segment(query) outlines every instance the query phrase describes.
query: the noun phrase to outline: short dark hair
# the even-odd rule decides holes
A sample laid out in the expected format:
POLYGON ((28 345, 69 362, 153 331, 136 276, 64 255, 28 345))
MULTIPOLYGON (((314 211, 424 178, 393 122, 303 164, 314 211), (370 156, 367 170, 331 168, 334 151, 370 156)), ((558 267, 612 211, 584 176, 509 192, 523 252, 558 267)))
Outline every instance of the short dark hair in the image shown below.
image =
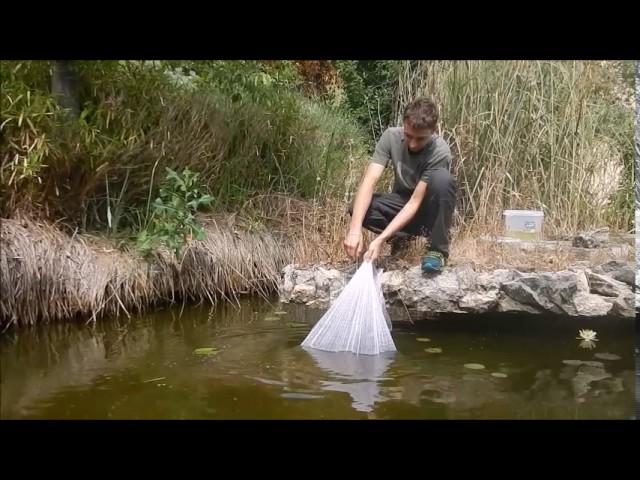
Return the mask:
POLYGON ((404 110, 403 121, 409 121, 413 127, 421 129, 426 128, 433 130, 435 130, 439 118, 438 109, 435 103, 429 98, 422 97, 416 99, 407 105, 404 110))

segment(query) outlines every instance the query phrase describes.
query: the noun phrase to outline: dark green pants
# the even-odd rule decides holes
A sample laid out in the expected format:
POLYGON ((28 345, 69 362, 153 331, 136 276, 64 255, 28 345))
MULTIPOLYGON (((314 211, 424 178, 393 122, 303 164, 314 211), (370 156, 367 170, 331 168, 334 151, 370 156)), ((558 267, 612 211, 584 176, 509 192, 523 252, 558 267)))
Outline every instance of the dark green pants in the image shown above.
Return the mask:
MULTIPOLYGON (((445 169, 437 169, 431 176, 425 199, 414 217, 396 236, 409 238, 415 236, 424 236, 430 239, 431 249, 438 251, 446 257, 449 257, 449 234, 452 223, 456 201, 457 187, 454 177, 445 169)), ((362 226, 375 233, 381 233, 389 224, 410 199, 411 193, 391 192, 393 193, 374 193, 371 204, 365 215, 362 226)), ((349 208, 349 215, 353 212, 353 203, 349 208)))

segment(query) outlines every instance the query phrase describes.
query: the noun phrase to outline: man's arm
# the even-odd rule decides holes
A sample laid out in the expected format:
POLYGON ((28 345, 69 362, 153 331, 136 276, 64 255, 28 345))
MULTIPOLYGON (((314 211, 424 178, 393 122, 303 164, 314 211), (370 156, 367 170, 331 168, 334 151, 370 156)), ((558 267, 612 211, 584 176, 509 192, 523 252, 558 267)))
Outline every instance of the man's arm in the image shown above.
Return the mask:
POLYGON ((385 166, 375 163, 370 163, 366 171, 364 177, 358 189, 354 202, 352 216, 347 234, 344 243, 345 250, 350 257, 354 258, 360 255, 364 248, 362 236, 362 225, 367 210, 371 203, 375 186, 384 171, 385 166))
POLYGON ((404 227, 413 219, 417 212, 425 197, 427 189, 427 183, 422 180, 418 183, 410 199, 382 233, 371 243, 365 256, 365 260, 373 261, 379 256, 383 243, 404 227))
POLYGON ((385 168, 380 164, 370 163, 366 171, 364 177, 358 189, 354 202, 352 218, 350 223, 349 230, 351 232, 360 232, 361 230, 365 214, 371 203, 375 187, 385 168))

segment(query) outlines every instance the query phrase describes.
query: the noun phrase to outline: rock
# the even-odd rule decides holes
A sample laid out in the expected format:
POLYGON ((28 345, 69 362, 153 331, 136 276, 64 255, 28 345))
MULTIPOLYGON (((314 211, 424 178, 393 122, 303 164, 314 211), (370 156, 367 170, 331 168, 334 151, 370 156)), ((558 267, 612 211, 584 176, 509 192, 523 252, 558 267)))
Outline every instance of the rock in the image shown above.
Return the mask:
POLYGON ((347 283, 346 278, 348 276, 335 269, 327 269, 320 267, 314 272, 314 279, 317 295, 321 300, 332 301, 337 297, 347 283))
POLYGON ((476 275, 476 284, 487 290, 494 289, 500 289, 503 283, 515 280, 524 276, 525 275, 516 270, 499 269, 492 272, 483 272, 476 275))
MULTIPOLYGON (((501 286, 504 282, 511 281, 522 276, 520 272, 513 270, 500 269, 493 272, 483 272, 474 275, 474 286, 468 285, 463 296, 459 301, 459 308, 470 313, 484 313, 490 311, 497 310, 500 298, 500 290, 501 286)), ((517 305, 511 305, 507 308, 514 308, 521 311, 517 305)))
POLYGON ((295 284, 294 281, 293 276, 295 269, 293 265, 287 265, 283 270, 283 279, 280 285, 280 292, 281 296, 290 296, 293 290, 295 284))
POLYGON ((572 246, 580 248, 600 248, 606 244, 609 240, 609 232, 608 228, 604 228, 592 232, 588 232, 582 233, 573 237, 572 242, 572 246))
POLYGON ((605 299, 596 295, 581 293, 576 296, 574 301, 575 309, 575 313, 569 315, 575 316, 594 317, 611 315, 613 308, 611 303, 605 299))
POLYGON ((570 315, 576 315, 576 310, 572 300, 578 291, 577 276, 575 272, 564 271, 554 274, 545 273, 528 275, 513 281, 502 284, 502 290, 506 295, 520 303, 541 310, 557 314, 566 313, 570 315))
POLYGON ((590 289, 588 279, 585 271, 576 272, 576 282, 578 290, 574 299, 573 304, 575 308, 575 315, 580 316, 605 316, 611 313, 612 304, 609 299, 590 293, 590 289))
POLYGON ((296 298, 298 302, 307 303, 317 301, 316 294, 316 289, 314 285, 301 284, 295 285, 290 296, 296 298))
MULTIPOLYGON (((504 312, 549 313, 582 317, 606 316, 631 317, 635 316, 635 296, 628 285, 609 276, 606 272, 620 271, 625 264, 610 262, 600 266, 598 272, 575 266, 568 270, 557 272, 540 272, 525 273, 515 270, 502 269, 491 272, 476 272, 469 266, 452 267, 437 275, 424 275, 419 266, 402 270, 385 271, 382 275, 382 289, 389 307, 396 305, 407 311, 431 313, 471 313, 504 312)), ((349 273, 326 266, 315 266, 303 269, 292 264, 283 269, 283 276, 279 286, 281 301, 303 303, 311 306, 324 307, 330 304, 340 293, 351 277, 349 273)))
POLYGON ((608 278, 602 275, 587 271, 585 272, 589 285, 590 293, 598 294, 603 296, 616 298, 623 294, 628 288, 625 284, 612 278, 608 278))
POLYGON ((385 294, 390 293, 396 293, 402 286, 404 282, 404 275, 399 271, 392 271, 388 272, 383 272, 381 281, 383 286, 383 291, 385 294))
POLYGON ((463 291, 475 291, 477 287, 477 275, 473 268, 467 265, 456 268, 454 271, 456 275, 457 279, 458 288, 463 291))
POLYGON ((628 264, 620 261, 614 260, 598 266, 592 269, 594 273, 608 276, 629 286, 633 287, 635 283, 636 272, 634 269, 632 264, 628 264))
POLYGON ((498 301, 497 312, 514 313, 522 312, 525 313, 538 314, 542 311, 531 306, 521 303, 502 293, 499 296, 498 301))
POLYGON ((588 271, 585 274, 589 283, 589 288, 591 293, 597 294, 603 297, 610 297, 603 300, 608 301, 612 298, 612 305, 610 313, 615 316, 630 317, 635 314, 635 298, 632 291, 627 284, 609 277, 588 271))
POLYGON ((307 306, 315 308, 326 308, 330 306, 330 300, 327 298, 319 298, 317 299, 311 300, 303 303, 307 306))
POLYGON ((497 306, 499 291, 495 290, 483 292, 474 292, 468 293, 461 298, 458 303, 459 307, 463 310, 472 313, 484 313, 492 310, 497 306))
POLYGON ((575 261, 568 269, 572 271, 584 270, 588 269, 592 267, 592 263, 588 261, 575 261))
POLYGON ((423 276, 419 265, 405 272, 404 282, 401 288, 397 290, 398 298, 407 308, 420 311, 443 312, 462 312, 458 306, 458 300, 464 295, 460 288, 457 269, 446 270, 440 274, 432 276, 423 276))
POLYGON ((618 297, 614 302, 610 313, 615 316, 625 317, 634 317, 635 315, 636 303, 634 294, 629 290, 623 294, 618 297))

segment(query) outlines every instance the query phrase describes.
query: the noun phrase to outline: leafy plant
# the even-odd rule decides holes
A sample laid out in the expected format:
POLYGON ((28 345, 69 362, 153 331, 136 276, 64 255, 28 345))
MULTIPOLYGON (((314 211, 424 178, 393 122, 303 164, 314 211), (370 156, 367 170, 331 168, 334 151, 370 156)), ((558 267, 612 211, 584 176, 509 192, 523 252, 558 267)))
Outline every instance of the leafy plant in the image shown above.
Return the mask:
POLYGON ((393 98, 398 82, 398 76, 400 64, 398 61, 337 61, 337 67, 344 84, 347 106, 349 110, 362 127, 369 131, 374 144, 386 128, 395 124, 392 116, 393 98))
POLYGON ((181 175, 167 167, 167 176, 160 189, 159 197, 153 202, 150 226, 139 233, 137 240, 138 249, 143 255, 147 255, 160 244, 169 248, 177 257, 191 235, 200 241, 204 238, 204 232, 195 218, 195 214, 200 206, 208 205, 213 201, 213 197, 207 194, 201 194, 198 184, 199 174, 185 168, 181 175))

